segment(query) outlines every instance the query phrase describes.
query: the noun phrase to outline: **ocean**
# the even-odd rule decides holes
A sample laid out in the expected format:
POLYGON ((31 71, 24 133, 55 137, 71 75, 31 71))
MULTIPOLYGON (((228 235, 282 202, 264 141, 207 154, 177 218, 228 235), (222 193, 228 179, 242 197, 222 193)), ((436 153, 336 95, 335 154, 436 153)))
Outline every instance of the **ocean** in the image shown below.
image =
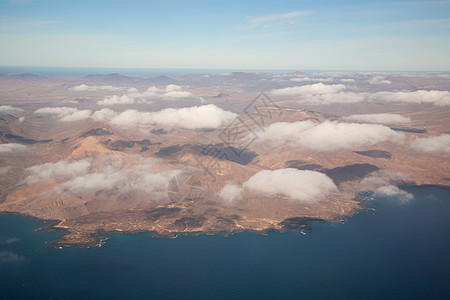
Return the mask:
POLYGON ((112 234, 102 247, 85 248, 67 247, 61 249, 49 247, 46 242, 55 240, 61 233, 40 229, 48 223, 24 216, 9 214, 0 214, 0 299, 224 299, 450 299, 450 189, 435 187, 412 187, 406 189, 416 198, 408 203, 400 203, 394 199, 380 198, 367 204, 377 210, 361 212, 342 223, 311 223, 312 229, 304 235, 296 232, 262 234, 241 233, 226 237, 219 235, 186 235, 173 239, 152 237, 150 233, 132 234, 112 234))

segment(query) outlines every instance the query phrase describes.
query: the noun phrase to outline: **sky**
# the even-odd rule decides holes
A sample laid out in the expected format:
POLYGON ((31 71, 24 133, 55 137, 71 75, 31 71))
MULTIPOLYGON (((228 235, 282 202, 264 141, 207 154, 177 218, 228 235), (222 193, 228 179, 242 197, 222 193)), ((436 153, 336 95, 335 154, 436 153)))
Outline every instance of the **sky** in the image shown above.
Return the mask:
POLYGON ((0 66, 42 66, 75 67, 240 69, 276 70, 371 70, 450 71, 450 0, 436 1, 393 1, 311 0, 281 1, 163 0, 146 1, 140 0, 119 1, 115 0, 101 1, 0 0, 0 66))

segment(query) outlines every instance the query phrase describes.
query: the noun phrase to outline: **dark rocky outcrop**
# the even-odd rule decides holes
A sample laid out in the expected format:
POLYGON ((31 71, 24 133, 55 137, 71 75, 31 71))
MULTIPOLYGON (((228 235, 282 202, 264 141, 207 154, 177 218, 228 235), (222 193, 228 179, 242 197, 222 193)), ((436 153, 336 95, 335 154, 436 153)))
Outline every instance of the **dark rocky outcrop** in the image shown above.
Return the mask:
POLYGON ((308 222, 317 221, 326 221, 324 220, 319 218, 303 217, 295 217, 291 218, 288 218, 279 223, 284 229, 289 230, 296 230, 300 231, 302 229, 309 229, 308 224, 308 222))
POLYGON ((114 134, 112 132, 102 128, 97 128, 88 131, 82 134, 82 137, 85 138, 91 136, 101 136, 110 135, 114 134))

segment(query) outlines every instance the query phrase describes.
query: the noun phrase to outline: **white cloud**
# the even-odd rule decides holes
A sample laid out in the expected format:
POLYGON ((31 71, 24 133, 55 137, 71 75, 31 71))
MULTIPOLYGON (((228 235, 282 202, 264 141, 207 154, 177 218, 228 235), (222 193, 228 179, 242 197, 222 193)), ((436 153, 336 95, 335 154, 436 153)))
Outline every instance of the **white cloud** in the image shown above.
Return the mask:
POLYGON ((278 122, 270 125, 264 130, 260 130, 255 133, 258 135, 257 143, 269 142, 276 146, 282 145, 286 143, 292 147, 304 148, 319 151, 332 151, 342 149, 349 149, 359 147, 371 146, 377 143, 386 141, 399 142, 403 140, 405 134, 396 132, 385 126, 373 124, 366 124, 344 123, 326 121, 319 124, 308 121, 300 121, 292 123, 284 122, 278 122))
POLYGON ((125 174, 124 174, 119 171, 109 173, 98 173, 96 172, 78 176, 68 181, 61 184, 61 187, 70 191, 76 194, 83 194, 95 191, 98 191, 106 189, 112 189, 113 187, 117 187, 127 179, 125 174))
POLYGON ((386 80, 384 76, 375 76, 371 78, 370 78, 368 82, 372 85, 378 85, 387 84, 391 84, 392 82, 388 80, 386 80))
POLYGON ((65 107, 46 107, 38 109, 34 112, 35 114, 48 115, 55 115, 58 119, 59 120, 63 122, 72 122, 85 120, 91 118, 92 111, 90 110, 78 110, 77 108, 65 107))
POLYGON ((284 145, 282 144, 287 143, 293 146, 296 146, 300 139, 303 133, 307 130, 317 126, 317 124, 310 121, 298 121, 296 122, 278 122, 274 123, 267 127, 263 130, 256 131, 258 138, 256 141, 258 143, 262 143, 269 142, 277 146, 284 145))
POLYGON ((233 182, 229 182, 219 191, 218 195, 219 197, 224 203, 228 204, 232 204, 236 201, 238 201, 242 199, 242 189, 240 186, 233 182))
POLYGON ((318 105, 319 104, 342 103, 355 103, 363 101, 366 95, 360 93, 348 92, 346 91, 347 87, 342 84, 327 85, 322 83, 316 83, 316 84, 276 89, 269 92, 272 96, 291 97, 295 97, 295 100, 300 102, 318 105))
POLYGON ((96 103, 102 105, 130 104, 139 103, 149 103, 153 100, 171 100, 188 99, 192 99, 202 101, 204 100, 200 97, 198 97, 191 93, 183 90, 181 86, 170 84, 172 85, 167 85, 164 89, 158 88, 154 86, 149 88, 145 92, 140 92, 136 89, 130 89, 129 93, 121 96, 115 95, 107 97, 96 103))
POLYGON ((19 124, 24 122, 25 118, 26 117, 20 117, 19 119, 18 117, 18 122, 19 124))
POLYGON ((118 113, 108 108, 105 108, 101 109, 92 113, 91 117, 96 121, 104 122, 112 119, 118 115, 118 113))
POLYGON ((28 149, 27 146, 19 144, 13 143, 8 143, 6 144, 0 144, 0 153, 14 153, 24 151, 28 149))
POLYGON ((410 123, 410 118, 398 114, 382 113, 380 114, 357 114, 344 117, 343 116, 343 120, 348 121, 367 123, 378 124, 383 124, 388 125, 397 124, 410 123))
POLYGON ((69 178, 74 176, 78 176, 87 173, 91 165, 91 160, 86 159, 73 162, 67 162, 62 160, 55 163, 47 163, 30 167, 26 169, 28 175, 25 179, 25 182, 32 184, 43 183, 53 180, 56 178, 60 179, 69 178))
POLYGON ((392 197, 400 201, 401 202, 407 202, 413 199, 414 197, 413 195, 405 191, 400 189, 396 186, 392 185, 388 185, 386 186, 382 186, 375 190, 374 195, 374 196, 381 197, 392 197))
POLYGON ((308 12, 300 11, 293 11, 295 12, 291 12, 282 14, 277 14, 260 17, 253 18, 249 20, 250 26, 253 27, 270 27, 275 25, 290 24, 294 24, 299 18, 308 14, 308 12))
POLYGON ((77 108, 63 107, 47 107, 39 109, 34 113, 39 114, 44 114, 55 115, 59 121, 66 122, 71 122, 92 119, 96 121, 108 121, 112 125, 126 129, 137 128, 150 128, 155 125, 177 127, 189 129, 216 128, 226 125, 232 122, 238 115, 232 112, 221 109, 213 104, 206 105, 180 108, 169 108, 154 112, 144 112, 136 110, 129 110, 119 113, 107 108, 92 112, 91 110, 78 110, 77 108))
POLYGON ((133 104, 135 103, 135 99, 127 95, 117 96, 119 95, 115 95, 106 97, 102 100, 97 102, 97 104, 102 105, 106 105, 125 104, 133 104))
POLYGON ((100 157, 95 160, 82 160, 71 162, 60 161, 56 163, 48 163, 27 168, 28 175, 25 179, 25 183, 30 184, 40 184, 50 182, 55 182, 59 185, 53 189, 52 192, 59 193, 67 191, 77 195, 86 195, 105 190, 115 190, 123 194, 133 195, 136 193, 145 193, 149 201, 166 199, 169 180, 181 171, 175 170, 167 170, 167 164, 163 171, 157 160, 149 159, 134 155, 120 156, 109 155, 104 157, 100 157))
POLYGON ((432 90, 428 91, 424 90, 419 90, 417 91, 411 91, 389 92, 378 92, 373 94, 368 97, 368 100, 382 101, 389 102, 398 102, 416 104, 431 103, 437 106, 443 106, 450 105, 450 91, 442 91, 432 90))
POLYGON ((269 94, 277 97, 291 98, 299 102, 317 105, 323 104, 324 105, 334 103, 347 103, 370 102, 392 102, 416 104, 429 103, 439 106, 443 106, 450 105, 450 91, 425 90, 388 92, 388 91, 372 93, 366 92, 357 92, 349 91, 347 86, 340 84, 327 85, 322 83, 317 83, 310 85, 298 86, 271 90, 269 94))
POLYGON ((100 91, 117 91, 123 89, 120 87, 115 87, 110 85, 96 86, 91 86, 84 84, 83 84, 70 88, 69 89, 69 90, 77 92, 83 92, 87 91, 91 92, 100 91))
POLYGON ((406 202, 414 198, 412 194, 398 188, 395 184, 407 181, 410 176, 402 172, 390 170, 380 170, 371 173, 363 179, 360 183, 360 191, 374 191, 374 196, 383 197, 387 197, 396 199, 402 202, 406 202))
POLYGON ((372 172, 364 178, 361 182, 361 187, 366 190, 374 190, 380 187, 393 184, 397 182, 404 182, 410 179, 410 175, 399 171, 389 170, 377 170, 379 171, 372 172))
POLYGON ((411 143, 411 147, 415 150, 420 152, 431 153, 443 153, 450 154, 450 135, 441 135, 439 136, 432 136, 425 138, 417 138, 411 143))
POLYGON ((346 83, 354 83, 355 81, 355 79, 349 78, 344 78, 340 79, 341 82, 346 83))
POLYGON ((338 190, 336 186, 328 176, 322 173, 311 171, 288 168, 287 169, 269 170, 263 170, 250 177, 243 185, 244 188, 256 193, 268 196, 284 195, 295 201, 299 201, 307 203, 313 203, 322 199, 338 190))
POLYGON ((207 105, 182 108, 169 108, 156 112, 140 112, 136 110, 128 110, 121 113, 111 120, 111 124, 116 126, 125 128, 140 127, 150 127, 154 125, 177 127, 189 129, 212 128, 216 128, 231 123, 237 116, 237 114, 222 109, 212 104, 207 105))
POLYGON ((21 113, 25 111, 24 110, 20 108, 15 107, 10 105, 0 105, 0 113, 13 114, 17 113, 21 113))
POLYGON ((337 93, 346 89, 346 86, 342 84, 338 84, 328 85, 321 83, 309 85, 291 87, 279 89, 272 90, 270 93, 273 95, 287 96, 308 95, 329 94, 333 94, 337 93))

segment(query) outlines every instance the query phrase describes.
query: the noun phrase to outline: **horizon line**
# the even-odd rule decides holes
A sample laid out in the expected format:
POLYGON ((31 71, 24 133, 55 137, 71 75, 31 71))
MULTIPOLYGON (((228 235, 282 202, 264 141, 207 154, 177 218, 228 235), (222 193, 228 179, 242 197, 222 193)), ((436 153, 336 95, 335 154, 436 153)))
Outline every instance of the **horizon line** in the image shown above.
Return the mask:
POLYGON ((357 72, 412 72, 417 73, 432 72, 443 73, 450 72, 450 70, 416 69, 403 70, 399 69, 327 69, 323 68, 315 69, 305 69, 297 68, 293 69, 277 68, 209 68, 197 67, 193 68, 189 67, 115 67, 93 66, 55 66, 29 65, 25 66, 19 65, 0 65, 0 73, 11 73, 2 71, 1 68, 20 68, 24 69, 29 68, 64 69, 73 69, 84 70, 88 69, 121 70, 171 70, 175 71, 180 70, 190 70, 209 71, 207 70, 216 71, 228 71, 239 72, 243 71, 260 72, 272 72, 270 71, 279 72, 350 72, 348 73, 357 72))

